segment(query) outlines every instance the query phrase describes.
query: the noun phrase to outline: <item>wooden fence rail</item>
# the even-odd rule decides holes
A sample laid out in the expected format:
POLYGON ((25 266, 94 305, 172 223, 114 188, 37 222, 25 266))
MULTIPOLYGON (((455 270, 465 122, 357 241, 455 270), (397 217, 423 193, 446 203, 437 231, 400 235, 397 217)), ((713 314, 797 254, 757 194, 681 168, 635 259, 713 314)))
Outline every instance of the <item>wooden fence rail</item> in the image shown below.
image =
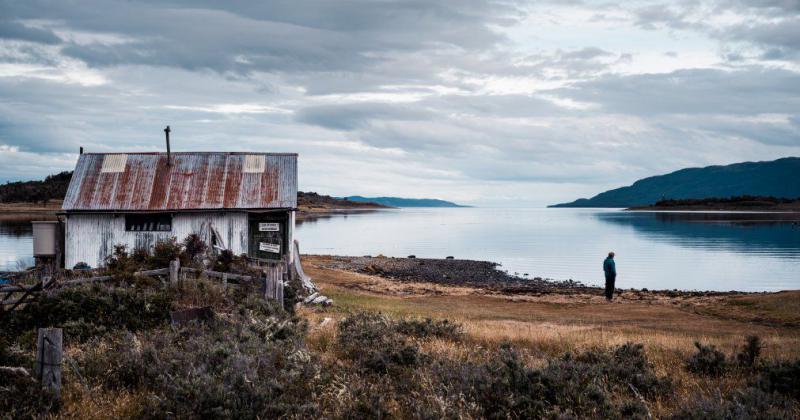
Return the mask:
MULTIPOLYGON (((262 268, 264 275, 256 277, 248 275, 221 272, 210 270, 203 270, 180 266, 178 260, 171 262, 170 267, 158 269, 138 271, 132 274, 136 276, 169 276, 171 285, 177 284, 179 275, 189 273, 199 274, 211 278, 222 278, 225 288, 229 282, 253 282, 257 280, 261 281, 265 299, 272 299, 282 302, 286 268, 284 263, 270 264, 262 268)), ((59 281, 55 279, 45 278, 37 284, 33 285, 0 286, 0 294, 5 292, 5 296, 0 299, 0 318, 5 313, 11 312, 24 303, 29 303, 36 299, 38 293, 48 289, 73 286, 114 280, 115 276, 94 276, 96 277, 79 278, 59 281), (16 293, 23 293, 21 297, 17 299, 11 296, 16 293), (12 307, 4 311, 5 306, 12 307)))

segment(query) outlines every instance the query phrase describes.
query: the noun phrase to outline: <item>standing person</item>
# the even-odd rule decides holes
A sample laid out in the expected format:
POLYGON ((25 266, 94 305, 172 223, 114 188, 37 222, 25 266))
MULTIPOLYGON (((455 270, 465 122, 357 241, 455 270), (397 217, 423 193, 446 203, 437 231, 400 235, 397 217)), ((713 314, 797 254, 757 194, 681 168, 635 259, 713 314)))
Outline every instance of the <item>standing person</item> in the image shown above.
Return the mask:
POLYGON ((614 259, 615 253, 610 251, 607 257, 603 263, 603 268, 605 276, 605 295, 606 299, 610 302, 612 299, 615 286, 616 268, 614 259))

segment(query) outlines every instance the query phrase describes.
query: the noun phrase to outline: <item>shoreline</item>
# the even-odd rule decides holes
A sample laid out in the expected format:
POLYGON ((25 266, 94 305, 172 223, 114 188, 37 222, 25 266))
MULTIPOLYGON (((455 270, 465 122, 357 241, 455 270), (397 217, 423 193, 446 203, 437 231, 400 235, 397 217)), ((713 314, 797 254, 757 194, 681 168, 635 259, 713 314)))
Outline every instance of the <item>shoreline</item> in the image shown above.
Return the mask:
MULTIPOLYGON (((584 284, 573 280, 559 280, 535 276, 519 277, 497 269, 498 263, 465 259, 413 258, 377 256, 351 256, 303 254, 302 259, 313 259, 318 267, 380 277, 397 283, 429 283, 442 286, 467 287, 508 296, 519 295, 574 295, 583 294, 603 296, 604 287, 584 284)), ((616 288, 615 295, 627 294, 642 299, 647 296, 654 296, 672 298, 689 297, 738 296, 764 295, 779 293, 786 291, 731 291, 662 289, 654 290, 646 288, 616 288)))
POLYGON ((398 278, 385 272, 375 272, 356 265, 349 265, 348 260, 365 257, 340 257, 317 255, 303 255, 304 270, 309 275, 322 293, 334 300, 334 305, 346 312, 355 308, 377 310, 388 314, 444 317, 463 316, 480 323, 507 320, 513 323, 577 323, 582 326, 595 325, 599 328, 642 328, 674 333, 674 322, 685 322, 699 328, 697 333, 714 334, 705 324, 720 321, 771 328, 800 328, 800 315, 797 311, 797 305, 800 300, 800 290, 772 292, 712 292, 618 289, 612 302, 607 302, 600 288, 585 287, 567 288, 551 287, 545 290, 535 288, 510 290, 466 282, 443 282, 421 277, 398 278), (698 324, 691 320, 706 319, 698 324))

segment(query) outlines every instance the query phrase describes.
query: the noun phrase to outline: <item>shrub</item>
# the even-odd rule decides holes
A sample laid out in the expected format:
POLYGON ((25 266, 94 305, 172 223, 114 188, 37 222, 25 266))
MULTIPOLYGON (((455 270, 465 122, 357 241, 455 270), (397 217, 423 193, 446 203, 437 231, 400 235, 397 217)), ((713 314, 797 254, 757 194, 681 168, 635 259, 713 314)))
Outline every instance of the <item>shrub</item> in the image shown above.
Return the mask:
POLYGON ((629 384, 638 383, 642 392, 662 397, 668 395, 671 390, 667 381, 656 378, 639 345, 629 344, 610 350, 595 350, 576 355, 568 354, 561 358, 552 360, 543 369, 534 369, 526 366, 519 353, 508 344, 504 344, 494 358, 483 364, 445 362, 436 364, 435 368, 443 384, 438 388, 447 390, 448 394, 439 397, 446 400, 457 400, 457 395, 465 395, 469 405, 475 405, 481 409, 478 417, 495 418, 641 418, 646 417, 647 409, 630 388, 629 384), (648 385, 658 382, 658 386, 648 385))
MULTIPOLYGON (((159 240, 154 245, 152 254, 149 259, 148 264, 152 269, 164 268, 169 266, 170 262, 181 257, 182 255, 182 244, 178 243, 176 238, 172 236, 172 238, 159 240)), ((181 261, 181 265, 187 265, 189 261, 184 257, 181 261)))
POLYGON ((366 312, 362 312, 350 316, 341 321, 338 326, 337 346, 341 355, 355 362, 364 369, 377 373, 399 373, 403 368, 415 366, 422 362, 424 358, 416 345, 407 342, 403 336, 396 333, 394 323, 388 318, 381 314, 366 312))
POLYGON ((754 367, 761 352, 762 348, 762 342, 758 336, 746 336, 746 341, 741 350, 736 356, 736 358, 740 366, 745 367, 754 367))
POLYGON ((30 376, 11 374, 4 374, 0 376, 0 411, 2 418, 14 419, 21 418, 45 418, 48 413, 55 411, 59 408, 59 401, 50 393, 43 392, 41 383, 30 376))
POLYGON ((193 233, 189 235, 185 238, 183 242, 183 246, 186 262, 200 262, 201 258, 204 254, 208 248, 205 242, 201 239, 199 235, 193 233))
POLYGON ((218 256, 214 260, 212 266, 212 270, 216 271, 225 272, 230 272, 232 263, 234 262, 235 256, 232 251, 226 249, 220 252, 218 256))
POLYGON ((13 339, 17 334, 30 333, 41 327, 63 327, 66 338, 84 341, 94 336, 105 334, 109 329, 120 328, 135 331, 160 325, 168 321, 174 297, 170 291, 162 290, 156 291, 132 287, 125 288, 94 285, 95 286, 66 288, 43 294, 37 301, 27 305, 22 309, 7 315, 2 333, 13 339))
POLYGON ((463 335, 463 327, 459 324, 453 323, 446 319, 434 321, 430 318, 422 320, 399 320, 395 328, 397 332, 409 336, 421 338, 434 337, 455 340, 461 339, 463 335))
POLYGON ((688 370, 694 373, 714 376, 718 376, 724 373, 727 369, 728 365, 725 354, 718 350, 712 345, 705 346, 696 341, 694 344, 698 352, 691 356, 687 363, 688 370))
POLYGON ((671 417, 674 420, 739 419, 776 419, 793 418, 794 414, 791 402, 779 394, 773 393, 768 393, 756 388, 749 387, 744 389, 734 390, 725 398, 698 399, 671 417))
POLYGON ((242 302, 241 306, 227 317, 219 317, 205 324, 189 324, 181 328, 148 330, 137 334, 118 332, 92 343, 88 350, 79 355, 78 363, 82 372, 91 383, 110 389, 146 390, 151 396, 143 409, 145 417, 167 418, 179 413, 196 418, 240 418, 319 417, 318 403, 315 398, 322 374, 317 361, 303 346, 304 323, 268 305, 256 304, 255 300, 242 302))
MULTIPOLYGON (((114 246, 113 254, 107 257, 106 258, 104 264, 106 273, 114 277, 118 281, 133 281, 134 279, 133 273, 142 267, 142 261, 138 261, 129 254, 127 247, 128 246, 119 244, 114 246)), ((133 254, 140 258, 141 254, 138 252, 133 254)))
POLYGON ((792 397, 800 401, 800 359, 792 361, 784 361, 776 362, 762 366, 755 384, 759 388, 767 392, 775 392, 792 397))

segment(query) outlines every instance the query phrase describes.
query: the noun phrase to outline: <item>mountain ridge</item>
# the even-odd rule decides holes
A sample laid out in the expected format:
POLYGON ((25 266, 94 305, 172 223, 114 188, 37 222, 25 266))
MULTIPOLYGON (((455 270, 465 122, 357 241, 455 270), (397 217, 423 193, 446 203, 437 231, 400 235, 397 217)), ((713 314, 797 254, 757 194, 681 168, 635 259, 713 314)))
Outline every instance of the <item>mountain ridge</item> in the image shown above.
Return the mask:
POLYGON ((710 197, 730 197, 746 195, 791 198, 800 197, 800 157, 785 157, 771 161, 744 162, 727 165, 717 165, 681 169, 667 174, 653 176, 641 179, 628 186, 612 189, 588 198, 581 198, 571 202, 556 204, 548 207, 627 207, 648 206, 665 199, 700 199, 710 197))
POLYGON ((341 199, 357 202, 369 202, 391 207, 443 207, 454 208, 469 207, 448 201, 438 199, 422 198, 383 197, 348 196, 341 199))

